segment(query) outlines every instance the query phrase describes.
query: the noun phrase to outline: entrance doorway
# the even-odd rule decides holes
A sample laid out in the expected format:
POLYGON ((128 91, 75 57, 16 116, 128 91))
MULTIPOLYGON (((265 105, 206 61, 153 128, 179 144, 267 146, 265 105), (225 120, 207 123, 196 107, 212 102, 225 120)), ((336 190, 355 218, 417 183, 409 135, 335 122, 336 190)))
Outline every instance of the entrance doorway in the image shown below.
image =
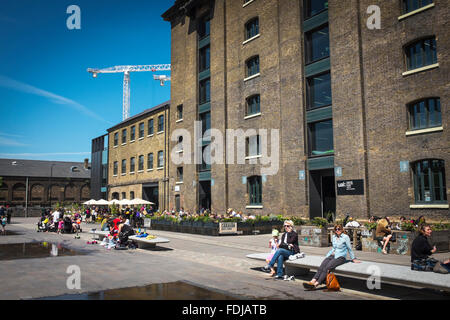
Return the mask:
POLYGON ((335 184, 334 169, 327 169, 325 170, 310 171, 309 178, 309 187, 310 215, 311 219, 318 217, 327 218, 328 213, 332 212, 335 216, 336 208, 336 201, 335 184))
POLYGON ((159 193, 158 184, 154 184, 156 185, 144 185, 142 191, 143 199, 152 202, 156 204, 152 206, 154 210, 155 211, 159 209, 159 193))
POLYGON ((200 181, 199 184, 199 210, 203 208, 206 209, 211 209, 211 181, 209 180, 207 181, 200 181))

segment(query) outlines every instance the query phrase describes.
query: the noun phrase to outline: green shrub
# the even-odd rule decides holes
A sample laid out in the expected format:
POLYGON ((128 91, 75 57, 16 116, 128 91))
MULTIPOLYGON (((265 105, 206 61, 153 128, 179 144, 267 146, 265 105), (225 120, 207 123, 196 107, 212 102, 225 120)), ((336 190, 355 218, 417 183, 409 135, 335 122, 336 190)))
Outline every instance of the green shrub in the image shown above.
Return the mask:
POLYGON ((413 223, 409 222, 405 222, 401 224, 401 230, 406 231, 416 231, 417 229, 417 228, 413 223))
POLYGON ((376 230, 377 224, 376 222, 371 222, 373 223, 365 223, 364 225, 367 229, 367 230, 371 231, 372 230, 376 230))
POLYGON ((450 230, 450 223, 443 223, 441 220, 441 222, 434 224, 430 227, 432 227, 432 230, 436 231, 445 230, 450 230))
POLYGON ((328 223, 327 219, 319 217, 315 217, 314 219, 310 220, 310 223, 313 225, 317 226, 321 228, 325 227, 329 224, 328 223))

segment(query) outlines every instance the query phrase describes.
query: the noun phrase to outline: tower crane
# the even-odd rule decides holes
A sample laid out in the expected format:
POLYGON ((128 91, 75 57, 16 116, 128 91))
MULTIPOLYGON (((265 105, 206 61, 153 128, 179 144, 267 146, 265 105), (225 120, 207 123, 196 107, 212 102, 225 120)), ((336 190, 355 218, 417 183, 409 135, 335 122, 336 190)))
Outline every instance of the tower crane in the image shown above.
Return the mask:
MULTIPOLYGON (((95 79, 99 73, 124 73, 123 86, 123 120, 129 119, 130 105, 130 72, 149 72, 164 71, 171 70, 171 64, 158 64, 156 65, 139 65, 133 66, 129 65, 123 66, 115 66, 107 68, 102 69, 98 69, 88 68, 87 71, 91 73, 95 79)), ((165 81, 169 81, 170 77, 163 75, 154 75, 154 79, 160 81, 161 86, 163 86, 165 81)))

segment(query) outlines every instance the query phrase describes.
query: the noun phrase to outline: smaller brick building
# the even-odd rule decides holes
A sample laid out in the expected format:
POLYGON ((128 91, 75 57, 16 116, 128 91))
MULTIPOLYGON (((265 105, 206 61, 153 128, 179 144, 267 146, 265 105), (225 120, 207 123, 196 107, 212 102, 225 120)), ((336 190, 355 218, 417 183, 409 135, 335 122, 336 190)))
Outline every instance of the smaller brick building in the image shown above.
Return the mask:
POLYGON ((89 200, 90 192, 90 168, 87 158, 84 162, 68 162, 12 159, 0 159, 0 204, 8 204, 14 207, 16 206, 31 207, 39 206, 44 207, 60 202, 80 203, 89 200))

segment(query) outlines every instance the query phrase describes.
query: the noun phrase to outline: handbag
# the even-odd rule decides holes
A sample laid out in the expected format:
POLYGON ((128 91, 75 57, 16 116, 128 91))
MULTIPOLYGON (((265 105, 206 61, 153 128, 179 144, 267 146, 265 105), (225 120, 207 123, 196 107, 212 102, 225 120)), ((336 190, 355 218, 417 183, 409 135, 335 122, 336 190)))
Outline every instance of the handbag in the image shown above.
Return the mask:
POLYGON ((340 291, 340 286, 338 281, 334 273, 330 272, 327 273, 326 281, 327 291, 340 291))

